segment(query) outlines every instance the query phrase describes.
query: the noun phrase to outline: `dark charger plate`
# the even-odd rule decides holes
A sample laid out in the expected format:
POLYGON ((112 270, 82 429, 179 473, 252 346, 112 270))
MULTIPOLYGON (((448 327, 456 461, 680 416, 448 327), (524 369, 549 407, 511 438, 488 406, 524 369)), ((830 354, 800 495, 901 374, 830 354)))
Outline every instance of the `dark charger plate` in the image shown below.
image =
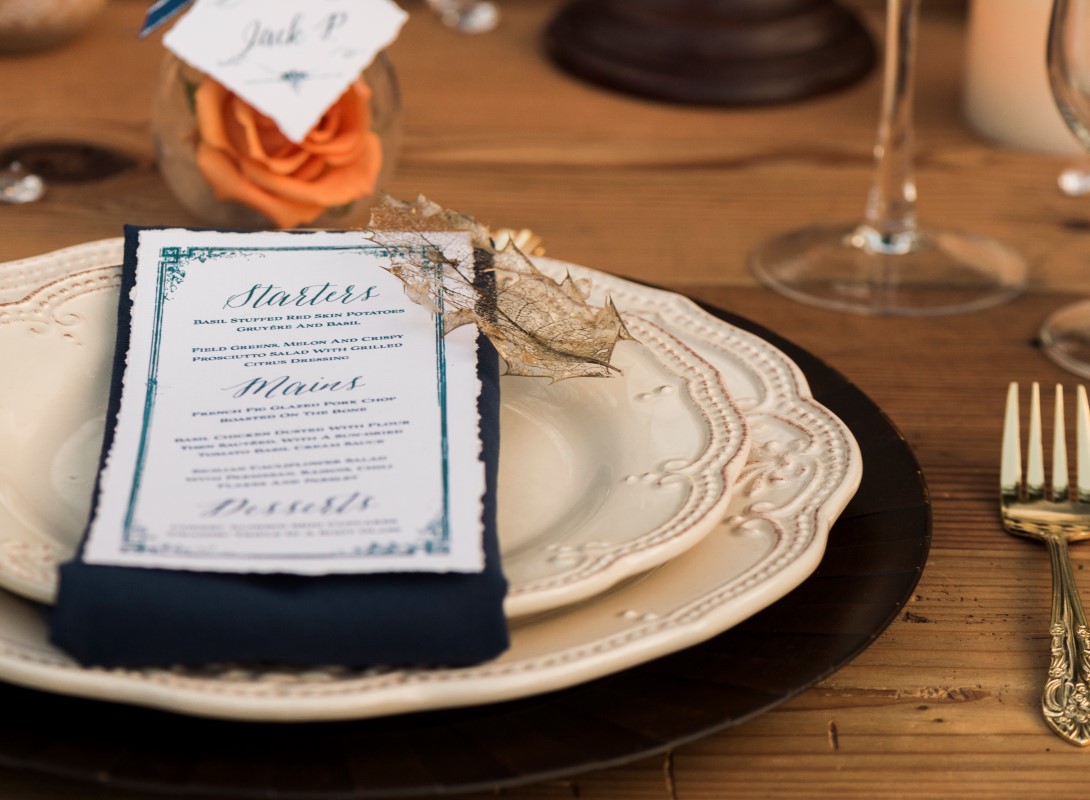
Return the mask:
POLYGON ((905 440, 869 397, 828 366, 795 345, 749 321, 709 308, 718 317, 757 334, 781 349, 804 370, 815 398, 842 419, 860 442, 864 467, 860 489, 831 530, 826 551, 815 573, 784 598, 734 628, 702 644, 604 678, 553 693, 491 705, 347 722, 286 724, 235 722, 188 717, 141 708, 57 695, 0 684, 0 765, 155 793, 250 798, 366 798, 423 796, 492 789, 565 777, 634 760, 738 724, 780 704, 834 672, 871 644, 895 617, 915 587, 927 557, 931 532, 930 502, 918 465, 905 440))

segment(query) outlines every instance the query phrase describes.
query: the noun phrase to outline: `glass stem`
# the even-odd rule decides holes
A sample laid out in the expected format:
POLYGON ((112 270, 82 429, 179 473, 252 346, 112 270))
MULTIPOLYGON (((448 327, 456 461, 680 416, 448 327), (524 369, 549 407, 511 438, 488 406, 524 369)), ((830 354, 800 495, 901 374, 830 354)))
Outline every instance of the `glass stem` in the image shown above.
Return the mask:
POLYGON ((913 109, 915 45, 920 0, 888 0, 885 45, 883 90, 879 125, 875 150, 875 177, 867 200, 861 233, 866 250, 882 253, 901 254, 914 250, 918 242, 916 210, 916 189, 913 176, 913 109))

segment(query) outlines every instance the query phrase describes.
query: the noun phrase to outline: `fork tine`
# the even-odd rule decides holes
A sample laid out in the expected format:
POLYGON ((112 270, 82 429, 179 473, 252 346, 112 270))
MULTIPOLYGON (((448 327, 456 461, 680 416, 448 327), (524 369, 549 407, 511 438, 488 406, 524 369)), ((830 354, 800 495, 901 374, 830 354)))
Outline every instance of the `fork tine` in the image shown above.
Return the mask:
POLYGON ((1003 437, 1000 476, 1000 488, 1003 495, 1017 496, 1020 492, 1022 475, 1018 395, 1018 384, 1014 381, 1008 386, 1003 437))
POLYGON ((1068 461, 1067 460, 1063 389, 1062 384, 1057 384, 1055 388, 1055 407, 1054 411, 1053 440, 1052 483, 1051 499, 1058 502, 1067 501, 1069 493, 1068 461))
POLYGON ((1045 477, 1043 463, 1043 450, 1040 399, 1040 388, 1038 382, 1033 382, 1031 386, 1031 403, 1029 419, 1029 431, 1027 439, 1026 494, 1029 499, 1039 499, 1044 497, 1045 477))
POLYGON ((1080 385, 1077 388, 1077 407, 1076 411, 1077 419, 1077 479, 1078 495, 1080 500, 1090 500, 1090 407, 1088 409, 1087 394, 1084 386, 1080 385))

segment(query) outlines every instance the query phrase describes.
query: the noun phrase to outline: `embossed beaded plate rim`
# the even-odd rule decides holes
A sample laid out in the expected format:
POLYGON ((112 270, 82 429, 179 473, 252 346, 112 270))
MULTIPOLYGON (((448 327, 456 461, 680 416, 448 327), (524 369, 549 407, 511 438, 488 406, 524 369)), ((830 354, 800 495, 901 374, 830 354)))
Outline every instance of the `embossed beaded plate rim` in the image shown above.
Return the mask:
POLYGON ((152 709, 39 692, 0 682, 0 765, 66 777, 56 794, 72 791, 72 778, 143 792, 245 798, 279 797, 292 800, 404 797, 480 791, 560 779, 663 752, 760 715, 829 675, 868 647, 898 614, 913 591, 928 555, 931 519, 926 487, 909 446, 876 405, 850 382, 798 347, 744 319, 710 307, 710 312, 775 344, 804 370, 814 395, 854 431, 867 466, 857 493, 833 526, 819 567, 798 588, 738 625, 702 643, 627 670, 541 696, 477 706, 344 722, 279 725, 233 722, 178 715, 152 709))
POLYGON ((497 660, 471 668, 448 670, 355 671, 337 668, 301 671, 223 667, 203 670, 83 670, 47 644, 41 615, 29 603, 10 595, 0 595, 0 679, 41 689, 222 718, 291 721, 348 719, 495 702, 534 695, 609 675, 711 638, 777 600, 808 577, 821 557, 829 528, 855 491, 862 470, 858 445, 845 425, 812 398, 800 368, 763 339, 706 314, 686 299, 573 266, 543 261, 542 268, 556 273, 568 266, 576 277, 593 277, 596 293, 609 293, 622 311, 661 327, 716 366, 745 415, 750 429, 750 457, 737 482, 725 518, 710 535, 671 561, 575 607, 535 617, 512 626, 512 648, 497 660))
MULTIPOLYGON (((544 379, 504 379, 498 528, 509 587, 504 610, 511 619, 577 602, 683 552, 713 529, 726 510, 730 488, 745 463, 748 446, 747 427, 713 366, 656 324, 631 316, 627 326, 643 345, 621 342, 614 357, 624 379, 549 383, 544 379)), ((70 558, 86 520, 101 441, 119 273, 120 240, 109 240, 1 266, 12 278, 0 277, 0 355, 11 379, 0 390, 0 450, 10 457, 0 465, 0 586, 39 602, 53 602, 58 564, 70 558), (53 397, 42 414, 42 394, 53 397)))

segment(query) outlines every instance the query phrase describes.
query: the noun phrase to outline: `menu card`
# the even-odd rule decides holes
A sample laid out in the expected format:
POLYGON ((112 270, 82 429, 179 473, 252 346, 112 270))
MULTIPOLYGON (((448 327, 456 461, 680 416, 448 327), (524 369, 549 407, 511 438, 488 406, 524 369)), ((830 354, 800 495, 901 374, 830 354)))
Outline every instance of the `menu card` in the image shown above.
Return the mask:
MULTIPOLYGON (((81 554, 86 564, 225 572, 317 574, 391 572, 480 572, 484 566, 481 525, 485 475, 481 460, 477 332, 469 325, 445 335, 442 316, 407 299, 400 281, 388 272, 390 242, 378 246, 363 232, 267 232, 239 233, 142 228, 138 235, 130 328, 120 332, 126 364, 117 418, 100 478, 97 506, 81 554)), ((472 269, 472 248, 465 234, 434 234, 427 243, 472 269)))

